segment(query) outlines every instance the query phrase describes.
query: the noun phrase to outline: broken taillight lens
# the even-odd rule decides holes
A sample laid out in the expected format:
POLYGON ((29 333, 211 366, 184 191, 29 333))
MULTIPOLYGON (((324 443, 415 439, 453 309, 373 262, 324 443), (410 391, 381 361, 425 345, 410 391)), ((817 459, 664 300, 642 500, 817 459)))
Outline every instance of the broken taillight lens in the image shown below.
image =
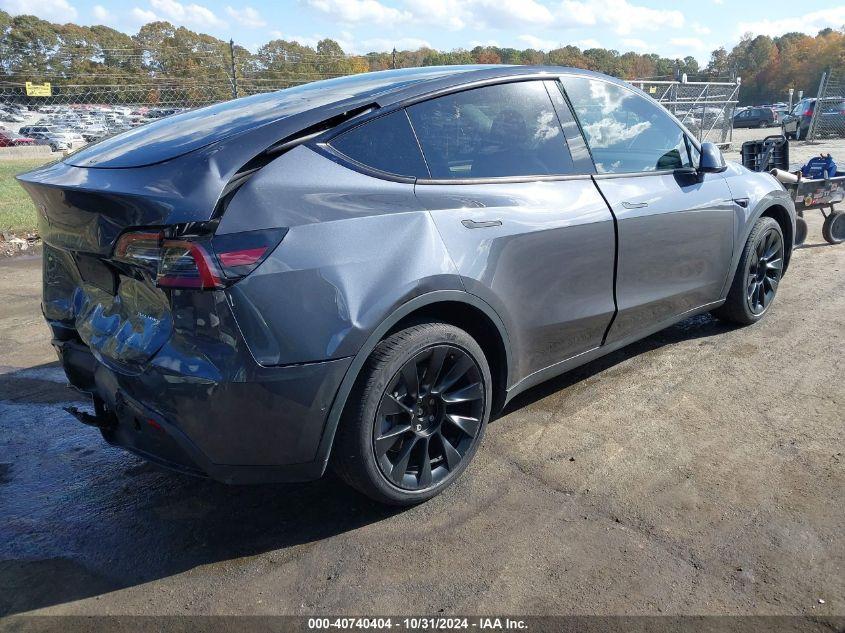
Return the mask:
POLYGON ((120 237, 114 251, 115 260, 145 269, 155 278, 156 286, 172 288, 211 289, 220 288, 252 272, 281 241, 288 229, 272 229, 214 236, 191 236, 174 239, 166 238, 164 232, 147 231, 126 233, 120 237))

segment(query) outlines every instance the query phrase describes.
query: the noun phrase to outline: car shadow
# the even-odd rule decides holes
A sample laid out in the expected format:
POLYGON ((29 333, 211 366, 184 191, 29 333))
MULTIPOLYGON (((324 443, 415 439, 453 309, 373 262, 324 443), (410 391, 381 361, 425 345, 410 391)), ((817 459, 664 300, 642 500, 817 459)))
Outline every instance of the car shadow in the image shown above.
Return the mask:
POLYGON ((497 417, 503 417, 555 393, 604 371, 624 361, 668 345, 676 343, 719 335, 737 328, 738 326, 719 320, 708 314, 702 314, 684 320, 654 334, 585 364, 557 377, 540 384, 514 397, 497 417))
MULTIPOLYGON (((387 519, 402 510, 378 505, 347 487, 330 474, 319 481, 305 484, 236 487, 167 472, 104 443, 97 430, 80 424, 61 408, 69 403, 80 404, 81 396, 62 385, 60 369, 54 364, 0 374, 0 615, 14 614, 99 595, 182 573, 208 564, 225 562, 231 567, 247 556, 267 555, 269 564, 283 564, 308 555, 308 545, 387 519)), ((510 413, 627 359, 681 341, 717 335, 732 328, 706 315, 688 320, 537 387, 517 397, 505 410, 510 413)))

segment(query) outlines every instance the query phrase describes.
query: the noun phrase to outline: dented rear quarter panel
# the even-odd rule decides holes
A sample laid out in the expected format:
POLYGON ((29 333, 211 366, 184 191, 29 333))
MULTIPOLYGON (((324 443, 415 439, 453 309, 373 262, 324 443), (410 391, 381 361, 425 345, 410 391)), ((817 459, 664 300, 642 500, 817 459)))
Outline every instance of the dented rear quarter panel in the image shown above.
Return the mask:
POLYGON ((302 145, 275 160, 242 187, 230 203, 218 229, 218 233, 283 226, 290 228, 281 244, 253 273, 227 290, 239 325, 258 362, 269 366, 355 356, 370 333, 395 309, 417 296, 439 290, 463 290, 459 276, 430 215, 414 195, 413 184, 375 179, 344 167, 302 145))

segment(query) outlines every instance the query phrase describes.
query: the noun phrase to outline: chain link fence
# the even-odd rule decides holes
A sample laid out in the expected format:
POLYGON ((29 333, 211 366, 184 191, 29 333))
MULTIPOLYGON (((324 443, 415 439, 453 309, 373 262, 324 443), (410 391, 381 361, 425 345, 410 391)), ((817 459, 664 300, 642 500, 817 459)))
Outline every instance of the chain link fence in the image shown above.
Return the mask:
POLYGON ((819 88, 807 134, 807 140, 811 142, 830 137, 845 138, 845 71, 841 68, 834 68, 822 75, 819 88))
POLYGON ((676 116, 697 138, 701 142, 710 142, 723 146, 730 144, 733 130, 733 119, 737 104, 740 82, 712 82, 666 81, 639 79, 630 82, 654 98, 676 116))
POLYGON ((279 48, 261 58, 238 53, 231 41, 228 46, 214 48, 102 49, 72 49, 50 57, 47 70, 0 74, 0 145, 49 145, 55 152, 72 149, 175 113, 240 97, 368 70, 362 59, 346 55, 318 54, 279 48))

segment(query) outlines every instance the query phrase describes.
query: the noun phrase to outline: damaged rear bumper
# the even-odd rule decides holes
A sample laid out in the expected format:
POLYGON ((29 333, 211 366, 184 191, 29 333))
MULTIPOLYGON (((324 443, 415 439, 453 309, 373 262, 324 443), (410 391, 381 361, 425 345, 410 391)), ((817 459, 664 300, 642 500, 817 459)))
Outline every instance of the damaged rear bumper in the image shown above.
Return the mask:
POLYGON ((70 332, 52 323, 55 336, 53 342, 69 380, 74 387, 91 394, 95 407, 95 414, 74 413, 84 422, 98 427, 106 441, 170 469, 233 484, 304 481, 319 478, 324 472, 327 455, 317 454, 327 416, 351 359, 342 359, 282 367, 264 368, 248 382, 210 382, 148 368, 140 374, 125 374, 99 362, 83 342, 69 338, 70 332))

